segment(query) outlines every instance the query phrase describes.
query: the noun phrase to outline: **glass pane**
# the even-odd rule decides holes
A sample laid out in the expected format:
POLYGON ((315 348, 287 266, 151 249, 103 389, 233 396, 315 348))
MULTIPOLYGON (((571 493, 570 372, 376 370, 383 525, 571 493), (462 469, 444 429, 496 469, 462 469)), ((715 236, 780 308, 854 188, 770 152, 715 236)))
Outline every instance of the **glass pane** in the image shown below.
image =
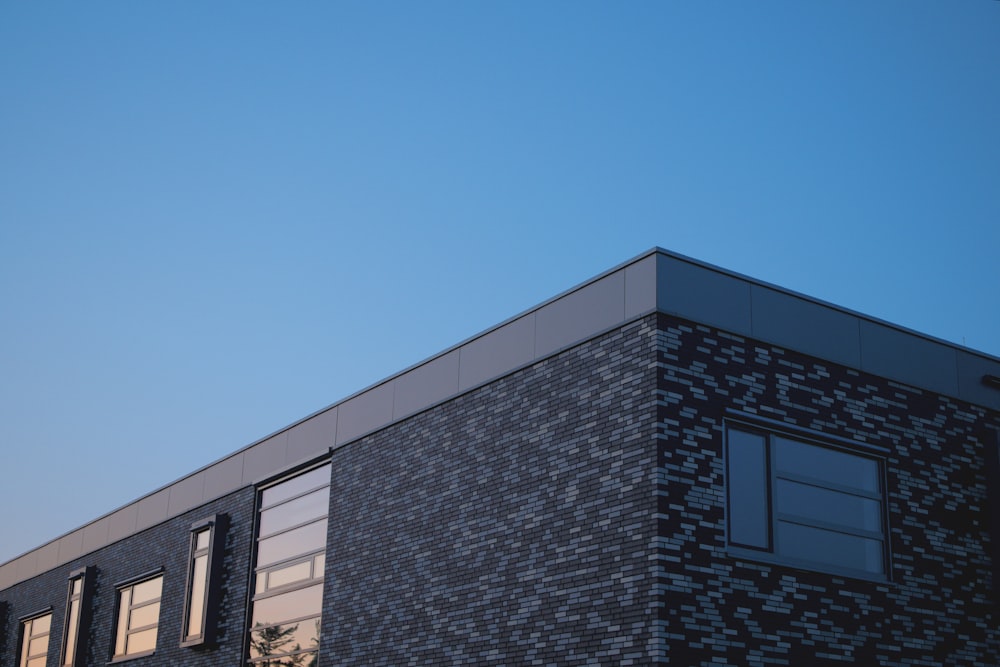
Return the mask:
POLYGON ((79 612, 80 600, 75 598, 70 604, 69 619, 67 623, 66 644, 64 652, 64 664, 69 665, 73 663, 77 629, 77 621, 79 612))
POLYGON ((311 575, 311 561, 306 561, 279 569, 270 571, 268 575, 268 589, 272 589, 287 585, 299 581, 309 579, 311 575))
POLYGON ((320 578, 324 577, 325 567, 325 554, 319 554, 314 557, 314 561, 313 578, 320 578))
POLYGON ((779 521, 777 540, 777 550, 780 555, 792 558, 802 559, 834 566, 879 574, 883 572, 882 545, 880 541, 779 521))
POLYGON ((72 585, 72 595, 79 595, 82 589, 82 578, 78 578, 73 580, 72 585))
POLYGON ((325 488, 262 512, 260 519, 260 536, 266 536, 291 526, 303 523, 311 519, 322 517, 328 515, 329 495, 329 489, 325 488))
POLYGON ((323 484, 329 484, 331 475, 331 466, 328 464, 321 467, 262 491, 262 502, 261 507, 265 508, 283 500, 293 497, 323 484))
POLYGON ((155 649, 157 634, 157 628, 152 628, 144 631, 131 634, 128 638, 127 653, 132 654, 152 651, 155 649))
POLYGON ((120 591, 119 612, 117 624, 116 639, 115 655, 120 655, 124 654, 125 648, 125 638, 128 627, 128 615, 131 596, 131 589, 127 588, 120 591))
POLYGON ((315 550, 323 548, 326 542, 327 519, 316 522, 261 541, 258 547, 258 566, 263 566, 315 550))
POLYGON ((787 472, 821 479, 829 482, 872 492, 878 492, 878 462, 860 456, 779 437, 775 437, 775 466, 779 472, 787 472))
POLYGON ((836 524, 857 529, 881 532, 881 510, 879 501, 786 480, 779 480, 776 485, 777 507, 779 512, 804 518, 836 524))
POLYGON ((132 587, 132 605, 135 605, 156 599, 160 597, 162 588, 162 577, 157 577, 138 584, 132 587))
POLYGON ((130 618, 129 629, 133 629, 156 624, 159 616, 160 604, 158 603, 149 604, 141 607, 133 608, 130 618))
POLYGON ((200 636, 202 631, 207 574, 207 554, 195 558, 192 571, 192 580, 187 631, 187 636, 200 636))
POLYGON ((271 625, 291 619, 312 615, 320 613, 322 604, 322 584, 317 584, 309 587, 281 594, 255 602, 253 613, 253 625, 271 625))
POLYGON ((761 548, 769 547, 769 527, 767 494, 768 480, 765 439, 762 435, 735 430, 728 430, 728 447, 729 537, 730 543, 761 548))
POLYGON ((204 530, 196 534, 196 550, 200 550, 208 548, 209 540, 210 530, 204 530))
POLYGON ((28 656, 35 656, 47 653, 48 647, 49 635, 46 634, 30 640, 28 651, 28 656))
POLYGON ((31 634, 33 637, 50 631, 51 621, 51 614, 48 614, 34 619, 32 623, 31 634))
MULTIPOLYGON (((290 624, 273 626, 265 628, 254 629, 251 633, 250 644, 250 658, 254 659, 309 649, 318 649, 320 618, 314 618, 290 624)), ((307 661, 293 663, 307 665, 307 661)))
POLYGON ((40 656, 27 661, 26 663, 26 667, 46 667, 47 656, 40 656))
POLYGON ((24 621, 22 631, 23 635, 20 656, 22 665, 29 654, 28 651, 28 646, 30 641, 31 627, 31 621, 24 621))

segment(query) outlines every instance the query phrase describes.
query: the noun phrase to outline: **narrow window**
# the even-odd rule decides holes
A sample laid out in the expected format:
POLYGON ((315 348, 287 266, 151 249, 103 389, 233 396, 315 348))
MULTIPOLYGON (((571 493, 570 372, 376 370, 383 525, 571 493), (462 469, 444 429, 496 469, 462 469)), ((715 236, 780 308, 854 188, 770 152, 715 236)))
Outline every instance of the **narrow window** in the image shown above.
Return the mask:
POLYGON ((9 611, 9 606, 6 601, 0 600, 0 655, 4 655, 6 652, 6 635, 7 619, 9 611))
POLYGON ((69 579, 62 647, 62 659, 60 663, 63 667, 70 667, 86 664, 86 639, 89 628, 89 619, 90 599, 94 576, 96 568, 90 567, 72 572, 69 579))
POLYGON ((194 524, 191 529, 186 593, 181 646, 190 646, 209 643, 214 632, 214 620, 216 616, 217 586, 223 549, 225 518, 222 514, 194 524))
POLYGON ((758 433, 730 430, 728 444, 728 464, 730 508, 729 517, 729 542, 756 549, 770 549, 769 500, 766 437, 758 433))
MULTIPOLYGON (((1000 534, 1000 430, 984 429, 980 434, 980 439, 984 444, 983 452, 985 465, 984 472, 988 481, 987 487, 989 507, 989 534, 995 536, 1000 534)), ((1000 601, 1000 540, 990 539, 990 552, 992 564, 992 588, 994 595, 994 600, 1000 601)))
POLYGON ((248 651, 250 663, 258 667, 281 664, 316 665, 319 644, 331 471, 331 464, 326 465, 263 489, 260 495, 254 593, 248 651))
POLYGON ((52 615, 50 611, 42 614, 37 614, 31 617, 21 619, 21 640, 18 667, 45 667, 47 659, 52 615))
POLYGON ((750 550, 768 558, 796 566, 881 578, 885 577, 887 555, 882 462, 878 459, 838 447, 739 424, 727 427, 728 542, 734 551, 750 550))
POLYGON ((118 611, 116 627, 116 637, 113 655, 113 659, 151 654, 155 651, 157 636, 163 578, 161 574, 118 585, 118 611))

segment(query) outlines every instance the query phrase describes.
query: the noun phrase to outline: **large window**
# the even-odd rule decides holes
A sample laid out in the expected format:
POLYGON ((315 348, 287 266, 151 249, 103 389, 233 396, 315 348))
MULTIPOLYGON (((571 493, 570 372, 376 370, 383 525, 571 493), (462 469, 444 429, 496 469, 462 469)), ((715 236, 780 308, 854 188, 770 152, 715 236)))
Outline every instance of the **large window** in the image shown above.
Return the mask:
POLYGON ((18 663, 19 667, 45 667, 47 659, 52 615, 50 612, 36 615, 21 620, 22 637, 18 663))
POLYGON ((808 568, 880 578, 885 577, 887 557, 881 460, 857 452, 742 424, 730 424, 727 431, 728 541, 731 551, 808 568))
POLYGON ((289 665, 308 667, 316 665, 319 646, 331 465, 326 465, 263 489, 260 495, 260 504, 254 592, 248 653, 250 662, 257 667, 274 667, 289 665))
POLYGON ((218 580, 224 540, 225 516, 217 515, 193 525, 191 529, 189 558, 181 646, 191 646, 210 642, 215 628, 215 620, 217 613, 218 580))
POLYGON ((75 571, 71 574, 69 579, 67 601, 62 647, 62 658, 60 664, 64 667, 70 667, 86 664, 86 638, 89 626, 89 600, 93 586, 95 568, 91 567, 75 571))
POLYGON ((154 576, 147 576, 117 586, 119 598, 115 645, 112 659, 118 659, 153 653, 156 645, 163 577, 158 574, 154 576))

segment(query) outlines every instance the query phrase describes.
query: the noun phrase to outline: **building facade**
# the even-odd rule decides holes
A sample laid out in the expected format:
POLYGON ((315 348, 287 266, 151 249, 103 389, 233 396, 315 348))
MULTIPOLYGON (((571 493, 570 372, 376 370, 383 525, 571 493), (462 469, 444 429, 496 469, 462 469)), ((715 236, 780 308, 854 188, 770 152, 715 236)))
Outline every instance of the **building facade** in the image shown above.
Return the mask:
POLYGON ((656 248, 508 321, 0 567, 0 667, 78 666, 125 662, 141 665, 842 665, 1000 665, 996 583, 997 451, 1000 446, 1000 360, 664 251, 656 248))

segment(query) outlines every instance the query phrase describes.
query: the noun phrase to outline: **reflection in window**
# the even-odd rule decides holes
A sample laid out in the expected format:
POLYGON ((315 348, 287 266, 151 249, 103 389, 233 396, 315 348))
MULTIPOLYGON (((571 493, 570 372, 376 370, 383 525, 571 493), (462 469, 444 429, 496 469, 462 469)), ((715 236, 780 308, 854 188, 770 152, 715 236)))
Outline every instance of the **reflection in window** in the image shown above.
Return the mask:
POLYGON ((316 666, 319 644, 331 465, 327 464, 264 489, 261 495, 253 605, 249 643, 249 660, 255 667, 316 666))
POLYGON ((225 524, 226 516, 216 515, 211 518, 194 524, 191 530, 186 592, 181 642, 181 646, 192 646, 209 642, 214 631, 218 591, 218 573, 222 556, 225 524))
POLYGON ((22 620, 22 638, 20 650, 19 667, 42 667, 46 665, 52 614, 48 613, 22 620))
POLYGON ((86 664, 86 647, 85 642, 89 626, 89 602, 95 569, 90 567, 71 572, 68 587, 67 602, 62 647, 62 658, 60 664, 64 667, 70 667, 86 664))
POLYGON ((162 574, 130 585, 119 586, 119 600, 114 658, 152 653, 156 645, 163 578, 162 574))
POLYGON ((856 453, 802 441, 759 429, 740 425, 727 428, 728 541, 731 546, 775 557, 790 564, 884 578, 887 554, 881 464, 876 459, 856 453))

